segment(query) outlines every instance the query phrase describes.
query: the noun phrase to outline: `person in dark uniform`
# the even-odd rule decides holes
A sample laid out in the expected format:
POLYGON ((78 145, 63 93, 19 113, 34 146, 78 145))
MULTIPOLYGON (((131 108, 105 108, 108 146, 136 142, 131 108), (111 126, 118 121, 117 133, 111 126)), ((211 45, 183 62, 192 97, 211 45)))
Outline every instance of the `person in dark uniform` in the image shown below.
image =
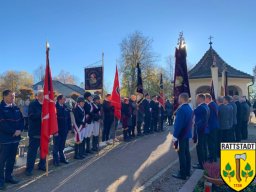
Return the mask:
MULTIPOLYGON (((163 131, 163 127, 165 118, 165 111, 164 107, 160 104, 160 102, 155 102, 158 103, 158 126, 157 131, 161 131, 161 132, 163 131)), ((161 98, 160 97, 160 96, 157 97, 157 101, 161 98)))
POLYGON ((145 115, 144 108, 143 103, 142 105, 143 99, 141 102, 137 103, 137 126, 136 124, 137 132, 137 136, 139 137, 143 136, 142 131, 142 123, 143 125, 145 115))
MULTIPOLYGON (((44 95, 43 91, 40 90, 36 95, 36 99, 30 103, 28 111, 29 119, 29 130, 28 128, 29 143, 27 156, 26 173, 27 176, 31 176, 33 171, 36 158, 38 150, 40 146, 41 126, 42 105, 43 103, 44 95)), ((46 171, 45 162, 46 164, 45 159, 40 158, 39 165, 38 163, 38 168, 39 170, 46 171)))
POLYGON ((122 101, 121 114, 121 118, 123 129, 123 138, 125 142, 126 142, 130 141, 130 137, 128 133, 129 129, 128 126, 128 122, 131 117, 131 112, 130 107, 129 100, 128 98, 124 98, 123 103, 122 101))
POLYGON ((84 98, 80 96, 80 97, 77 98, 77 104, 73 111, 75 120, 75 123, 79 130, 79 142, 76 142, 75 145, 75 150, 74 159, 84 159, 85 157, 85 143, 83 143, 85 132, 84 134, 86 127, 85 129, 86 122, 84 108, 85 103, 84 98))
POLYGON ((241 135, 243 140, 246 140, 248 137, 248 124, 250 116, 250 107, 246 101, 246 100, 244 97, 240 99, 241 109, 240 117, 241 121, 241 135))
POLYGON ((94 95, 93 102, 93 133, 92 146, 92 150, 94 151, 98 151, 99 149, 98 144, 99 146, 99 134, 100 128, 101 112, 101 107, 100 98, 97 94, 95 97, 94 95))
POLYGON ((103 123, 103 128, 102 139, 103 145, 106 145, 106 143, 109 139, 110 130, 112 125, 114 121, 114 108, 111 103, 111 95, 109 94, 107 94, 105 99, 103 103, 103 116, 104 114, 103 123))
POLYGON ((0 105, 0 190, 5 190, 5 183, 17 184, 19 181, 15 179, 12 175, 13 170, 17 151, 20 139, 21 139, 21 133, 24 128, 24 120, 21 111, 14 103, 15 94, 10 90, 4 90, 2 94, 3 98, 0 105))
POLYGON ((194 129, 193 142, 197 144, 196 147, 198 160, 198 164, 194 165, 193 164, 193 168, 199 169, 203 169, 203 165, 207 160, 207 150, 206 139, 206 135, 208 132, 208 120, 210 115, 210 111, 208 107, 205 102, 205 95, 203 94, 198 94, 196 98, 197 105, 198 105, 196 109, 194 110, 195 120, 194 129))
POLYGON ((168 125, 171 126, 173 123, 173 116, 172 118, 173 114, 173 105, 170 101, 169 98, 166 102, 165 107, 166 108, 167 120, 168 125))
POLYGON ((159 115, 159 102, 157 100, 157 96, 153 96, 151 102, 150 101, 151 115, 151 120, 150 133, 157 132, 157 127, 159 115))
POLYGON ((209 133, 207 135, 207 144, 209 155, 209 161, 212 162, 216 162, 217 160, 217 150, 216 146, 217 138, 217 131, 219 128, 218 109, 218 105, 212 100, 212 96, 209 94, 205 94, 205 100, 208 105, 210 112, 210 114, 208 124, 209 133))
POLYGON ((137 111, 136 98, 136 96, 135 95, 131 95, 129 102, 130 116, 128 120, 129 132, 128 134, 130 138, 134 138, 135 136, 135 131, 137 111))
POLYGON ((86 123, 86 137, 85 135, 86 143, 86 153, 90 154, 94 152, 91 149, 91 138, 93 131, 93 114, 94 116, 93 109, 93 103, 92 105, 93 100, 92 96, 90 92, 85 92, 84 96, 85 100, 84 111, 85 109, 86 123))
POLYGON ((180 165, 180 171, 176 174, 171 175, 176 178, 185 180, 186 178, 190 176, 191 164, 191 160, 189 148, 189 140, 192 136, 192 130, 193 112, 191 108, 188 104, 189 95, 186 93, 181 93, 179 96, 179 102, 180 106, 179 107, 176 111, 176 116, 174 124, 173 143, 174 147, 178 152, 179 161, 180 165))
POLYGON ((230 102, 231 102, 231 98, 228 96, 224 96, 223 98, 223 102, 224 104, 227 108, 227 114, 226 112, 228 123, 225 130, 222 133, 222 138, 223 142, 234 142, 234 132, 233 128, 234 122, 233 118, 234 113, 233 111, 234 111, 233 107, 230 102))
POLYGON ((239 97, 240 96, 237 95, 233 96, 233 99, 236 105, 237 110, 236 117, 237 121, 237 125, 235 127, 235 140, 236 142, 240 142, 241 140, 241 117, 240 119, 241 115, 241 105, 239 101, 239 97))
POLYGON ((151 121, 151 116, 150 101, 150 96, 147 92, 145 95, 145 99, 142 101, 141 105, 143 106, 144 114, 144 128, 143 132, 145 135, 149 134, 151 121))
POLYGON ((53 148, 53 164, 58 167, 60 162, 65 164, 69 164, 68 163, 64 154, 65 145, 68 133, 71 128, 70 110, 64 105, 65 103, 66 98, 62 95, 58 95, 57 98, 56 107, 57 115, 58 129, 58 133, 54 135, 53 140, 54 145, 53 148))

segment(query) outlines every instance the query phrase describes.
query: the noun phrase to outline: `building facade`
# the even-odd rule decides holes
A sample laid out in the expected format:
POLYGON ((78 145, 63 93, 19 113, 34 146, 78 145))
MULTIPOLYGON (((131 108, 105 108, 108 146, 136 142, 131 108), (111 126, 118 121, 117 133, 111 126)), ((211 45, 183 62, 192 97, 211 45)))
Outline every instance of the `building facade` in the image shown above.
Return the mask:
POLYGON ((236 69, 230 65, 226 63, 212 47, 210 42, 210 47, 209 49, 200 60, 189 72, 189 79, 191 94, 191 99, 193 104, 195 104, 195 99, 197 94, 202 93, 209 93, 212 81, 212 66, 215 66, 217 71, 218 77, 216 80, 217 86, 213 86, 216 90, 217 96, 219 96, 221 92, 222 77, 222 73, 224 69, 227 71, 228 86, 227 93, 232 96, 234 95, 245 96, 248 98, 248 92, 249 86, 253 84, 254 78, 250 75, 246 73, 236 69))

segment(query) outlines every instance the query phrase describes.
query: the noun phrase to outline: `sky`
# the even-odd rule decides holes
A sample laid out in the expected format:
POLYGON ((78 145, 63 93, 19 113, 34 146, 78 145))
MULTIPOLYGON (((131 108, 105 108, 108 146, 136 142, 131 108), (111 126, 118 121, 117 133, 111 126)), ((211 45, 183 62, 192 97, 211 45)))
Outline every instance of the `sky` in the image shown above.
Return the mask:
POLYGON ((187 46, 188 57, 187 59, 190 64, 195 65, 209 48, 209 35, 213 36, 213 47, 227 63, 240 70, 252 74, 252 69, 256 64, 256 52, 255 48, 256 40, 256 0, 250 0, 239 1, 229 0, 148 0, 39 0, 0 0, 0 73, 10 70, 25 71, 31 73, 42 64, 45 65, 45 42, 49 41, 51 49, 50 54, 50 60, 53 76, 57 75, 62 70, 67 71, 78 77, 80 82, 84 82, 84 67, 101 60, 102 50, 105 55, 105 85, 111 91, 115 72, 116 60, 120 58, 120 44, 123 38, 136 31, 140 31, 144 35, 153 39, 152 49, 158 56, 157 65, 166 67, 166 59, 169 55, 173 55, 179 34, 179 32, 183 31, 187 46))

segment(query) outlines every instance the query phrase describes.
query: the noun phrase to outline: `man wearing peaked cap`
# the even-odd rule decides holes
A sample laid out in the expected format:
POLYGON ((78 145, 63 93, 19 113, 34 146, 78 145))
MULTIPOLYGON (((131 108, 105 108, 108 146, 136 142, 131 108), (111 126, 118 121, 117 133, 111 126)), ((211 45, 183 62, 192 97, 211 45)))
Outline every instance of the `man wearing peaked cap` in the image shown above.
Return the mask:
POLYGON ((86 133, 84 139, 86 143, 86 153, 92 153, 91 148, 91 143, 90 139, 92 135, 93 131, 93 103, 92 105, 93 100, 92 96, 90 92, 86 92, 84 93, 85 103, 84 108, 85 112, 86 122, 86 133))
POLYGON ((84 139, 85 127, 86 122, 85 120, 84 103, 85 102, 83 97, 78 97, 77 100, 77 104, 73 111, 75 120, 75 132, 77 132, 77 134, 75 134, 75 152, 74 159, 82 159, 85 157, 84 154, 84 143, 82 143, 83 137, 84 139))

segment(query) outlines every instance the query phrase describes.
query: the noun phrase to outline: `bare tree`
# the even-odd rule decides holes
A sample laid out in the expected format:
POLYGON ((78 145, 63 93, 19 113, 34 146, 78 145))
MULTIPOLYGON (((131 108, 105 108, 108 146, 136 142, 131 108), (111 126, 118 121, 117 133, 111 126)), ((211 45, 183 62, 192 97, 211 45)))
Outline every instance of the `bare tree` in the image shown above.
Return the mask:
POLYGON ((39 67, 35 69, 33 73, 34 79, 36 83, 42 81, 44 78, 45 70, 45 66, 41 64, 42 65, 38 66, 39 67))
POLYGON ((55 77, 54 78, 54 79, 59 81, 65 84, 77 84, 77 77, 74 77, 76 76, 70 74, 70 73, 63 70, 61 70, 59 74, 55 77))
POLYGON ((140 66, 143 72, 143 78, 147 80, 149 73, 153 67, 154 63, 155 63, 156 57, 153 52, 152 49, 152 44, 153 40, 148 37, 145 36, 141 33, 137 31, 127 37, 123 39, 120 45, 121 53, 121 60, 120 69, 122 80, 122 88, 123 94, 128 95, 134 94, 136 90, 136 66, 139 61, 140 65, 140 66))

